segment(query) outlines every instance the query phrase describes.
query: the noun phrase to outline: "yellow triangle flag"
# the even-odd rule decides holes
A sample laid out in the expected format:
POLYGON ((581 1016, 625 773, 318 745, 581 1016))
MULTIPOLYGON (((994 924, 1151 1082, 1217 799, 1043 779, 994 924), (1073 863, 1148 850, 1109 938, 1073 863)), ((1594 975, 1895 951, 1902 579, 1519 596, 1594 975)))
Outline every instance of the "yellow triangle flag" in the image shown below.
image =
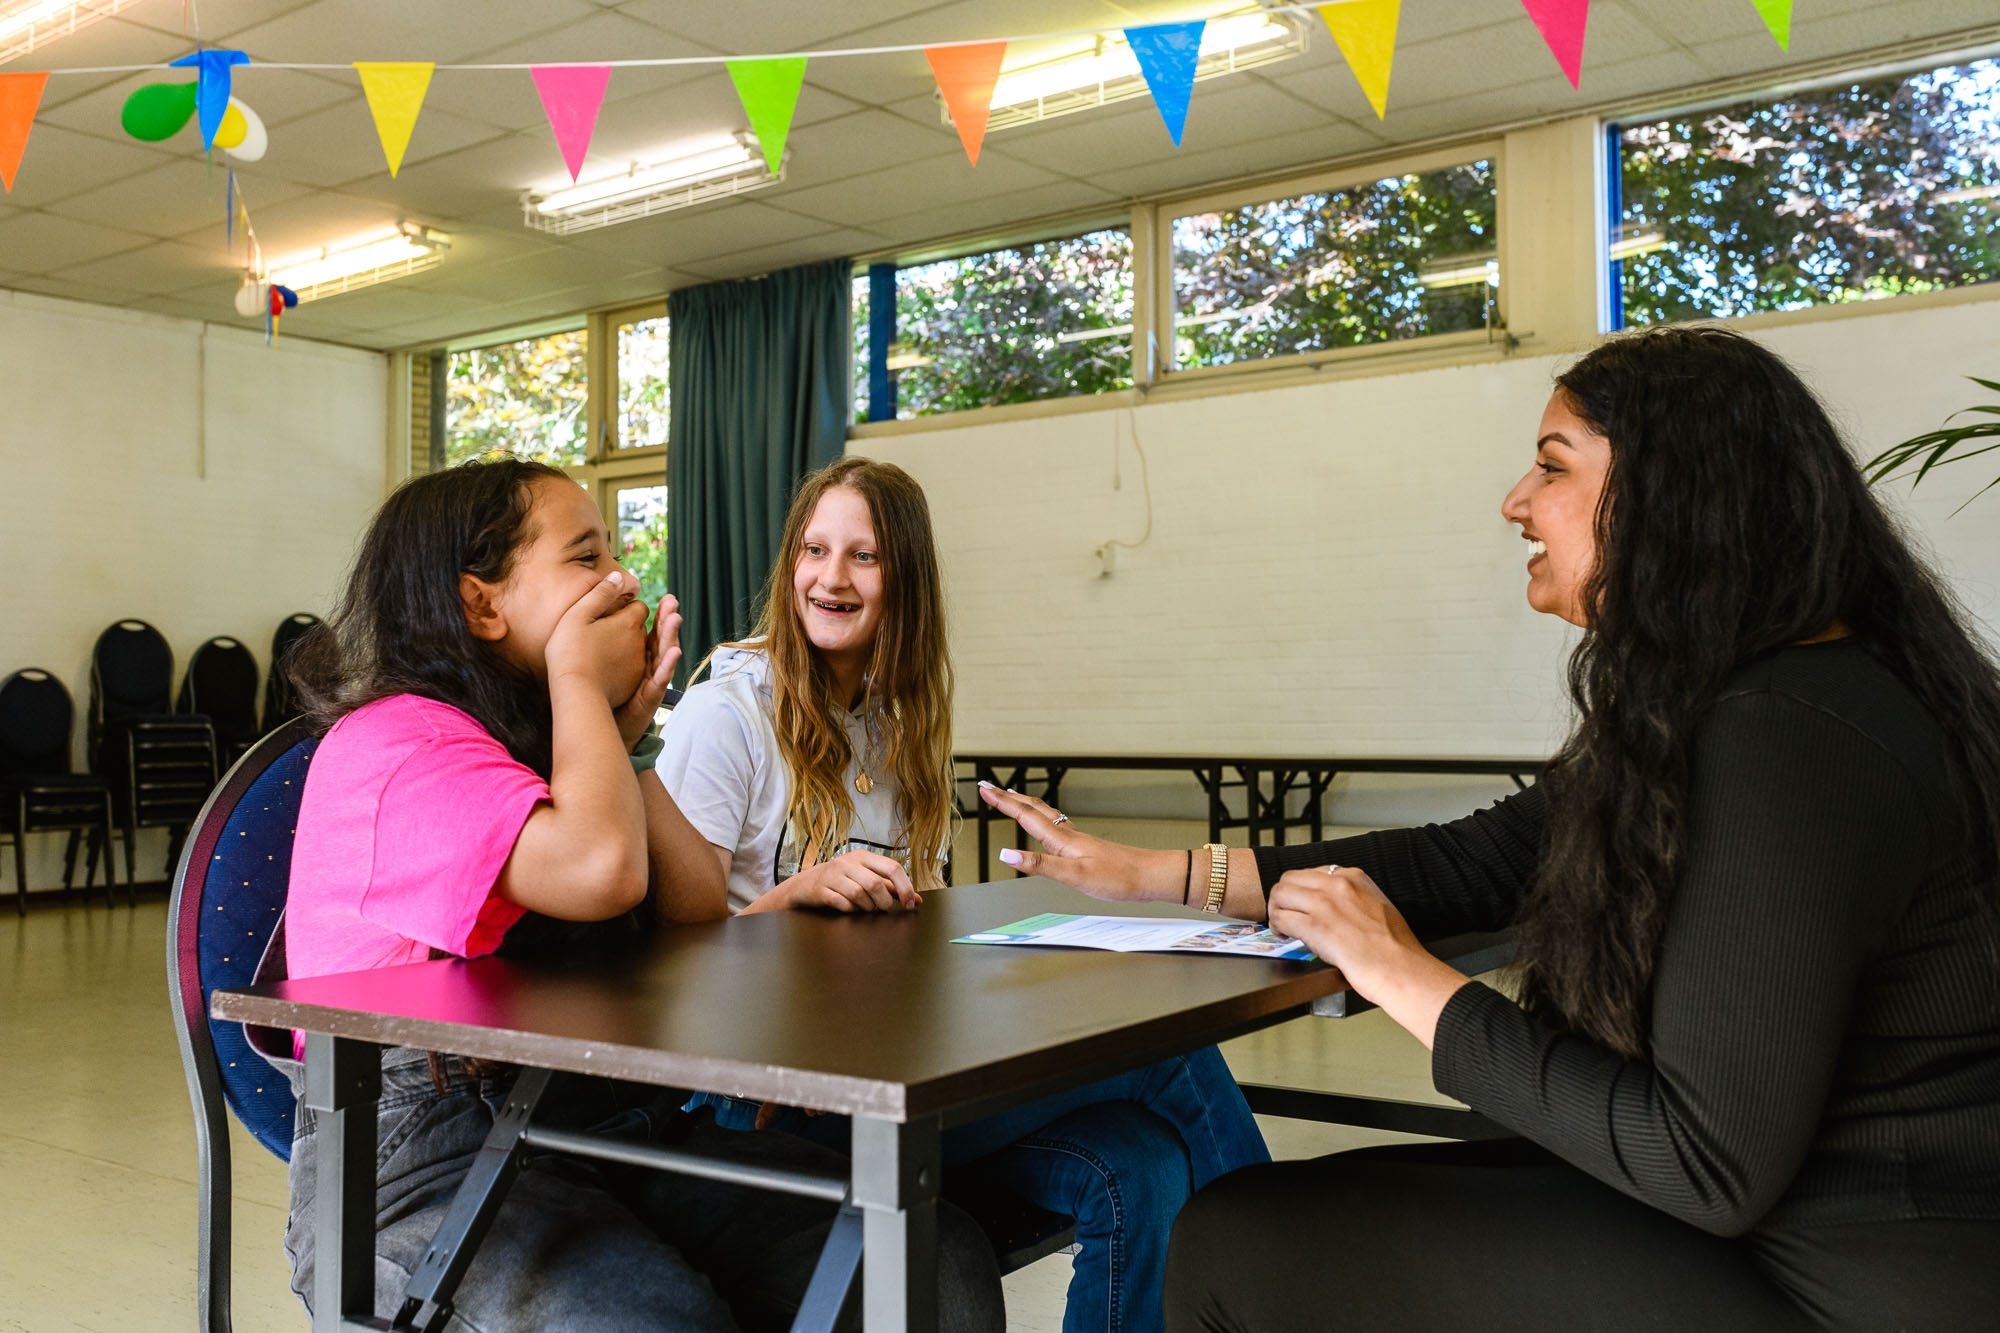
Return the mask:
POLYGON ((1320 5, 1318 10, 1379 119, 1384 118, 1401 0, 1348 0, 1344 3, 1320 5))
POLYGON ((354 67, 359 74, 392 177, 398 172, 434 70, 434 62, 355 62, 354 67))

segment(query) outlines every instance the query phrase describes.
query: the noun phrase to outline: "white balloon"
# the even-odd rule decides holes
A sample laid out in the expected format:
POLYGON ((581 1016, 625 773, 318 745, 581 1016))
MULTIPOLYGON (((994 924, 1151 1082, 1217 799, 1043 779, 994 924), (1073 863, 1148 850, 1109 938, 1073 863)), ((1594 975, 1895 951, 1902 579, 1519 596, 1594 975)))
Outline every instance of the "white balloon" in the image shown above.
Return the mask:
POLYGON ((246 132, 243 141, 235 147, 222 149, 228 156, 238 161, 249 163, 258 161, 266 154, 268 147, 268 133, 260 117, 242 101, 233 97, 228 101, 246 120, 246 132))
POLYGON ((237 313, 247 318, 256 316, 264 312, 268 301, 265 285, 246 278, 237 291, 234 298, 234 305, 237 313))

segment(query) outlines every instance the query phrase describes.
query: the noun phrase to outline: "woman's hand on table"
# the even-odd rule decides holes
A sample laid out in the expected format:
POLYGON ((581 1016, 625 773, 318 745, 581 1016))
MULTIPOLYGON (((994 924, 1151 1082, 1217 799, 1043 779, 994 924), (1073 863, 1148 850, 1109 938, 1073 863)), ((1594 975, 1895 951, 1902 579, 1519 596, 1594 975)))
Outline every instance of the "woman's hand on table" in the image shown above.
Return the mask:
POLYGON ((905 868, 891 857, 864 850, 854 850, 807 868, 766 893, 744 908, 745 913, 803 907, 823 908, 843 912, 913 910, 921 903, 905 868))
POLYGON ((1293 870, 1280 878, 1269 895, 1269 923, 1274 929, 1304 941, 1318 957, 1340 970, 1354 991, 1377 1005, 1429 1047, 1433 1046, 1437 1020, 1446 1002, 1468 979, 1425 950, 1396 908, 1364 871, 1354 867, 1329 867, 1323 870, 1293 870))
POLYGON ((1040 799, 981 782, 978 793, 988 806, 1013 819, 1045 849, 1038 853, 1003 847, 999 859, 1024 874, 1045 876, 1092 896, 1114 900, 1184 901, 1190 863, 1185 852, 1141 849, 1086 834, 1040 799))

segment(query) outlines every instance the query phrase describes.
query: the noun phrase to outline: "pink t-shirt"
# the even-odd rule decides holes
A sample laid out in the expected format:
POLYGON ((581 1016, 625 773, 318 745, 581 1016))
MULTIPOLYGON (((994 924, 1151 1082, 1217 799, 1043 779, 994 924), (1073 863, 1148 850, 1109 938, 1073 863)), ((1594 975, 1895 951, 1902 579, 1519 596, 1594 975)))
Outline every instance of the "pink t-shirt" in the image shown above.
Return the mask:
POLYGON ((463 958, 491 953, 525 910, 496 895, 496 881, 534 805, 550 798, 547 782, 517 760, 471 716, 450 705, 408 694, 377 700, 342 718, 323 739, 309 767, 297 825, 286 909, 286 963, 290 977, 299 978, 427 960, 432 948, 463 958))

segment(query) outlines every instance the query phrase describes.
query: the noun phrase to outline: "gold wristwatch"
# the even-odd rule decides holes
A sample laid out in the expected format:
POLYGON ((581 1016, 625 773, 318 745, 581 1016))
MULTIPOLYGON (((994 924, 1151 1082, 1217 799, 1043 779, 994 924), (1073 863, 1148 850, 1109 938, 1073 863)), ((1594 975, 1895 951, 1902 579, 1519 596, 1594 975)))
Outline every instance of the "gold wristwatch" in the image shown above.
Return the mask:
POLYGON ((1205 912, 1219 914, 1224 898, 1227 881, 1227 848, 1221 844, 1204 844, 1204 850, 1209 854, 1209 872, 1207 897, 1201 909, 1205 912))

